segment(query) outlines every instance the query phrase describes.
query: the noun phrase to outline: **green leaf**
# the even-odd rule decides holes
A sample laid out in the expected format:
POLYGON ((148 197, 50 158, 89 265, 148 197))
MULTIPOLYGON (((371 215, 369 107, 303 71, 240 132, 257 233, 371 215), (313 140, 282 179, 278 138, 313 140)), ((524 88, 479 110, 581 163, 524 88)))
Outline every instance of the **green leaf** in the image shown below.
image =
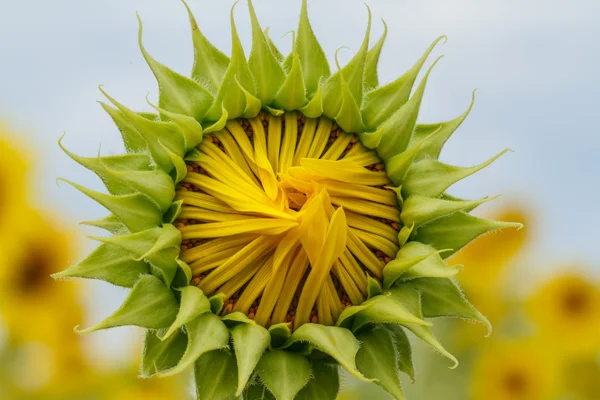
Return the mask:
POLYGON ((197 318, 185 325, 188 336, 188 344, 185 353, 177 365, 173 368, 159 373, 160 376, 172 376, 182 372, 195 363, 198 359, 202 359, 205 354, 215 350, 223 349, 227 348, 229 341, 229 331, 219 317, 211 313, 202 313, 197 318))
POLYGON ((185 286, 181 291, 181 297, 179 310, 176 319, 165 334, 161 338, 161 340, 165 340, 168 338, 180 328, 193 320, 201 314, 206 312, 210 312, 210 303, 202 291, 202 290, 195 286, 185 286))
POLYGON ((385 127, 377 148, 378 155, 386 162, 395 156, 406 150, 414 131, 425 89, 430 73, 440 59, 439 57, 429 69, 422 80, 412 97, 385 121, 385 127))
POLYGON ((140 49, 147 63, 153 72, 158 82, 159 90, 159 107, 171 112, 189 116, 196 119, 201 120, 213 101, 213 97, 210 93, 194 80, 177 73, 160 63, 150 56, 144 47, 142 41, 142 22, 138 13, 139 30, 138 31, 138 40, 140 49))
POLYGON ((215 350, 205 354, 195 363, 195 376, 197 399, 223 400, 234 399, 237 385, 237 368, 235 356, 226 350, 215 350))
POLYGON ((396 400, 404 400, 404 397, 398 373, 397 353, 391 332, 382 327, 377 327, 367 332, 357 334, 357 339, 362 343, 356 357, 357 367, 365 376, 376 379, 375 383, 380 386, 393 396, 396 400))
POLYGON ((135 127, 122 112, 102 102, 99 102, 103 108, 110 116, 120 132, 126 149, 130 153, 142 153, 147 151, 147 143, 143 136, 139 133, 135 127))
POLYGON ((463 211, 467 209, 471 209, 489 201, 496 199, 498 197, 489 198, 485 198, 481 200, 467 201, 454 201, 428 197, 417 195, 413 195, 404 200, 401 216, 402 221, 404 225, 410 225, 414 224, 416 228, 438 219, 452 214, 459 211, 463 211))
POLYGON ((143 275, 133 287, 129 295, 121 307, 112 315, 101 322, 89 328, 77 332, 85 334, 104 329, 122 326, 137 326, 149 329, 161 329, 170 326, 175 319, 177 312, 177 302, 169 288, 165 286, 163 282, 157 278, 151 275, 143 275))
POLYGON ((311 360, 312 376, 308 383, 298 394, 295 399, 298 400, 336 400, 340 388, 339 369, 338 365, 330 365, 322 361, 316 360, 311 360))
POLYGON ((483 163, 473 167, 466 168, 445 164, 435 160, 425 159, 413 164, 409 171, 403 183, 402 193, 404 198, 414 195, 419 195, 428 197, 437 198, 453 184, 479 171, 488 166, 509 150, 507 149, 483 163))
POLYGON ((308 97, 312 99, 319 88, 321 78, 327 78, 330 74, 330 70, 326 56, 321 46, 316 38, 309 21, 308 14, 307 0, 303 0, 298 31, 298 39, 296 43, 295 50, 297 51, 300 62, 308 97))
POLYGON ((84 221, 79 224, 86 225, 96 227, 107 231, 114 234, 117 234, 127 230, 124 225, 117 216, 112 214, 100 219, 92 221, 84 221))
POLYGON ((376 88, 379 84, 378 79, 378 64, 382 48, 385 42, 387 35, 388 29, 387 25, 383 19, 382 21, 384 28, 384 32, 381 37, 375 45, 371 48, 367 54, 365 65, 364 88, 368 90, 376 88))
POLYGON ((210 43, 207 39, 201 32, 195 19, 187 3, 183 1, 188 13, 192 32, 192 37, 194 48, 194 64, 192 72, 192 76, 196 81, 200 82, 212 92, 210 93, 215 93, 219 87, 226 70, 229 64, 229 58, 210 43))
MULTIPOLYGON (((423 318, 421 307, 421 295, 410 287, 403 284, 395 286, 389 290, 393 297, 412 313, 422 318, 423 318)), ((442 355, 454 362, 452 369, 456 368, 458 365, 458 360, 442 346, 440 342, 435 337, 428 326, 412 324, 403 324, 403 326, 410 330, 418 337, 442 355)))
POLYGON ((395 81, 371 91, 365 95, 363 107, 363 116, 367 129, 375 129, 390 117, 408 101, 415 81, 425 62, 439 41, 447 37, 443 36, 435 40, 413 67, 395 81))
POLYGON ((454 317, 466 319, 481 323, 487 327, 489 336, 492 331, 492 327, 489 321, 473 306, 467 301, 457 284, 450 279, 446 278, 424 278, 420 279, 416 279, 406 283, 406 285, 420 292, 422 301, 421 304, 424 317, 454 317))
MULTIPOLYGON (((297 50, 297 46, 293 45, 292 58, 292 62, 290 70, 282 85, 280 86, 275 98, 275 107, 288 111, 296 110, 301 108, 306 104, 305 85, 303 77, 303 73, 299 56, 297 50)), ((293 41, 295 43, 295 35, 292 31, 293 41)))
POLYGON ((248 64, 256 81, 257 90, 256 96, 261 100, 262 104, 271 104, 280 88, 283 84, 286 78, 285 72, 273 52, 261 28, 256 15, 252 2, 248 1, 249 8, 252 26, 252 49, 249 58, 248 64))
POLYGON ((384 327, 392 334, 398 358, 398 365, 399 369, 410 377, 414 384, 415 378, 415 372, 412 357, 412 349, 411 344, 403 328, 398 325, 389 324, 384 327))
POLYGON ((240 323, 231 330, 232 339, 238 366, 238 383, 236 395, 241 395, 264 352, 267 348, 270 342, 270 333, 263 327, 253 323, 240 323))
POLYGON ((258 373, 262 381, 278 400, 293 400, 298 392, 309 382, 311 370, 309 361, 304 356, 283 350, 269 350, 263 354, 258 365, 258 373))
POLYGON ((327 354, 333 358, 352 375, 361 380, 369 382, 372 380, 367 379, 357 370, 355 362, 355 357, 359 347, 359 343, 350 330, 344 328, 308 323, 296 329, 285 345, 286 348, 297 342, 308 342, 317 349, 327 354))
POLYGON ((149 273, 148 265, 142 261, 135 261, 129 252, 117 246, 109 244, 102 244, 95 249, 88 257, 79 263, 51 276, 56 279, 72 278, 99 279, 118 286, 130 288, 139 280, 140 276, 145 275, 149 273))
POLYGON ((59 178, 59 180, 67 183, 100 204, 115 215, 130 231, 135 232, 141 231, 162 225, 162 214, 154 202, 144 195, 140 193, 121 195, 112 195, 99 192, 89 189, 66 179, 59 178))
POLYGON ((368 324, 392 323, 405 325, 410 324, 429 326, 432 324, 425 321, 418 315, 413 313, 391 296, 382 296, 381 300, 376 302, 371 306, 357 313, 354 319, 353 329, 354 333, 368 324))
MULTIPOLYGON (((450 266, 446 264, 439 254, 445 251, 437 251, 432 247, 416 241, 411 241, 401 248, 398 254, 399 260, 413 260, 418 259, 419 261, 413 264, 410 268, 388 280, 386 289, 392 286, 399 278, 404 281, 422 277, 450 277, 455 275, 460 271, 456 267, 450 266)), ((386 276, 385 267, 384 269, 384 277, 386 276)))
POLYGON ((435 221, 418 229, 414 235, 414 240, 430 245, 437 249, 453 249, 445 254, 446 258, 457 252, 473 240, 485 233, 504 228, 521 228, 522 224, 518 223, 495 221, 480 218, 473 216, 461 211, 435 221))
POLYGON ((165 340, 160 339, 157 332, 151 331, 146 331, 146 335, 142 360, 141 375, 144 378, 148 378, 159 372, 173 368, 179 361, 182 357, 187 347, 187 337, 183 331, 179 330, 165 340))

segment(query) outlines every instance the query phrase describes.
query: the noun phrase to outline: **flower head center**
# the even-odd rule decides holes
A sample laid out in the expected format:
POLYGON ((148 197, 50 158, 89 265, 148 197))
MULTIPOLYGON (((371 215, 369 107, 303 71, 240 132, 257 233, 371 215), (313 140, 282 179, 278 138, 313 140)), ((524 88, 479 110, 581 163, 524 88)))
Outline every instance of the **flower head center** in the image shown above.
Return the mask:
POLYGON ((362 146, 355 135, 344 132, 327 118, 310 119, 292 111, 281 116, 261 114, 257 118, 229 121, 225 129, 205 138, 188 164, 188 174, 180 185, 176 198, 183 201, 182 211, 176 224, 183 236, 182 259, 190 265, 194 276, 192 283, 199 286, 208 296, 222 293, 227 301, 223 313, 242 312, 265 326, 282 322, 291 322, 297 327, 307 322, 318 322, 332 326, 346 306, 363 303, 367 294, 368 275, 381 281, 383 267, 398 251, 399 210, 395 193, 386 186, 390 184, 383 165, 375 152, 362 146))

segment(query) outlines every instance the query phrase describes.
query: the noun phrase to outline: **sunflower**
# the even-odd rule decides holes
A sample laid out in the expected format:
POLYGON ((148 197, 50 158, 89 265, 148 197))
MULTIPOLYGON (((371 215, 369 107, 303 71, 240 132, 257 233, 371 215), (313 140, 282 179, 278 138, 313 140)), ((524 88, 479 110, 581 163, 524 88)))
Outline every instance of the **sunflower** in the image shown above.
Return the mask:
POLYGON ((553 277, 543 285, 529 300, 527 304, 527 312, 539 330, 540 337, 550 341, 552 345, 572 356, 585 356, 593 353, 597 354, 600 350, 600 288, 598 284, 580 274, 571 271, 553 277))
POLYGON ((490 324, 464 297, 452 278, 458 271, 443 260, 483 233, 520 224, 491 221, 471 216, 468 212, 491 198, 469 202, 445 194, 447 187, 493 163, 503 152, 475 167, 462 168, 437 161, 443 145, 472 109, 451 121, 417 125, 418 113, 432 65, 410 97, 416 78, 440 37, 403 77, 380 87, 376 69, 386 34, 370 47, 371 16, 361 48, 348 64, 333 73, 309 23, 307 5, 304 0, 291 54, 284 58, 260 26, 250 1, 253 48, 247 60, 231 13, 232 54, 228 58, 205 39, 188 7, 196 56, 191 79, 175 72, 152 58, 142 43, 141 22, 138 36, 143 56, 157 78, 160 91, 156 114, 134 112, 101 90, 112 105, 102 104, 120 130, 128 152, 124 155, 86 158, 73 154, 60 144, 69 156, 98 175, 108 187, 109 195, 66 181, 107 208, 112 214, 89 224, 107 229, 113 236, 96 238, 102 243, 86 260, 54 276, 100 279, 132 289, 122 307, 104 321, 79 332, 84 333, 125 325, 147 328, 142 375, 170 376, 194 366, 198 398, 313 398, 334 399, 338 391, 340 366, 359 379, 375 382, 400 400, 403 396, 397 372, 411 370, 406 329, 457 363, 434 337, 425 318, 454 316, 490 324))
POLYGON ((563 391, 560 361, 536 341, 515 339, 511 341, 491 343, 480 355, 474 366, 472 394, 473 400, 551 400, 557 398, 563 391))
MULTIPOLYGON (((25 154, 16 143, 12 133, 0 123, 0 235, 4 232, 10 230, 14 231, 19 228, 18 219, 21 214, 18 209, 24 204, 25 195, 25 185, 28 169, 25 154)), ((10 243, 3 241, 6 246, 10 246, 10 243)))

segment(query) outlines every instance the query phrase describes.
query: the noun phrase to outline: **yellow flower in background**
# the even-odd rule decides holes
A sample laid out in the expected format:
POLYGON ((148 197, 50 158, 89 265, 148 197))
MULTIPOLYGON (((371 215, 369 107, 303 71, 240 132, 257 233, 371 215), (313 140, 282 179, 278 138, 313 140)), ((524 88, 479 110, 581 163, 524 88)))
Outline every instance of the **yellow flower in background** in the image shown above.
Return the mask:
POLYGON ((562 392, 561 367, 559 360, 546 348, 531 340, 520 340, 508 342, 494 343, 484 350, 475 364, 472 382, 472 400, 547 400, 556 399, 562 392))
MULTIPOLYGON (((25 187, 27 168, 27 163, 21 152, 7 129, 0 125, 0 233, 10 228, 18 227, 17 220, 21 214, 17 210, 23 203, 25 195, 25 187)), ((2 245, 7 246, 6 241, 2 245)))
POLYGON ((600 395, 600 364, 598 359, 586 359, 572 364, 567 367, 569 387, 574 399, 579 400, 597 400, 600 395))
POLYGON ((600 286, 584 276, 572 272, 556 276, 543 285, 538 292, 534 294, 527 304, 527 312, 538 328, 540 337, 547 339, 555 348, 565 351, 567 355, 579 356, 600 352, 600 286))

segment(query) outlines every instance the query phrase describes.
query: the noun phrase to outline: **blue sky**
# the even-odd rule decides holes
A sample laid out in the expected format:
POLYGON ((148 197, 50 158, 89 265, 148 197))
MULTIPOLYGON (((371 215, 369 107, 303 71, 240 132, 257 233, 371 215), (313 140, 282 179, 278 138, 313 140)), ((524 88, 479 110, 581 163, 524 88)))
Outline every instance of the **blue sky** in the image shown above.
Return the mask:
MULTIPOLYGON (((475 109, 444 150, 442 160, 462 165, 474 165, 508 147, 514 150, 483 172, 456 185, 451 192, 456 196, 474 198, 503 193, 502 202, 519 201, 531 211, 533 240, 528 265, 538 272, 574 261, 598 269, 600 258, 596 249, 600 216, 597 207, 600 141, 597 120, 600 92, 598 76, 600 2, 593 0, 557 1, 547 0, 461 1, 431 0, 409 1, 367 0, 373 14, 373 37, 382 33, 381 16, 388 22, 389 33, 381 63, 380 80, 387 83, 406 71, 438 35, 446 34, 450 41, 437 47, 429 63, 442 53, 446 55, 431 75, 420 117, 422 122, 442 121, 460 115, 468 105, 472 89, 478 88, 475 109)), ((104 211, 66 185, 58 188, 53 179, 60 175, 100 190, 100 182, 61 153, 55 141, 66 131, 65 145, 78 153, 95 155, 101 143, 104 155, 122 151, 118 131, 96 102, 101 99, 99 84, 120 101, 135 109, 149 109, 144 96, 156 99, 156 84, 138 49, 136 10, 144 22, 146 47, 154 57, 181 73, 189 73, 193 57, 186 11, 178 0, 105 0, 98 2, 64 0, 28 2, 1 0, 0 27, 0 120, 6 120, 34 149, 38 173, 33 197, 40 205, 63 211, 75 229, 77 221, 102 216, 104 211)), ((349 59, 361 43, 368 16, 363 1, 335 0, 309 1, 309 10, 315 31, 330 57, 342 45, 350 48, 339 53, 343 62, 349 59)), ((289 51, 292 39, 285 33, 296 28, 300 1, 254 0, 262 26, 271 26, 271 35, 284 51, 289 51)), ((230 50, 229 11, 232 1, 188 0, 204 33, 225 52, 230 50)), ((242 41, 249 50, 250 30, 245 1, 240 1, 235 12, 242 41)), ((116 306, 123 293, 99 290, 107 307, 116 306)))

